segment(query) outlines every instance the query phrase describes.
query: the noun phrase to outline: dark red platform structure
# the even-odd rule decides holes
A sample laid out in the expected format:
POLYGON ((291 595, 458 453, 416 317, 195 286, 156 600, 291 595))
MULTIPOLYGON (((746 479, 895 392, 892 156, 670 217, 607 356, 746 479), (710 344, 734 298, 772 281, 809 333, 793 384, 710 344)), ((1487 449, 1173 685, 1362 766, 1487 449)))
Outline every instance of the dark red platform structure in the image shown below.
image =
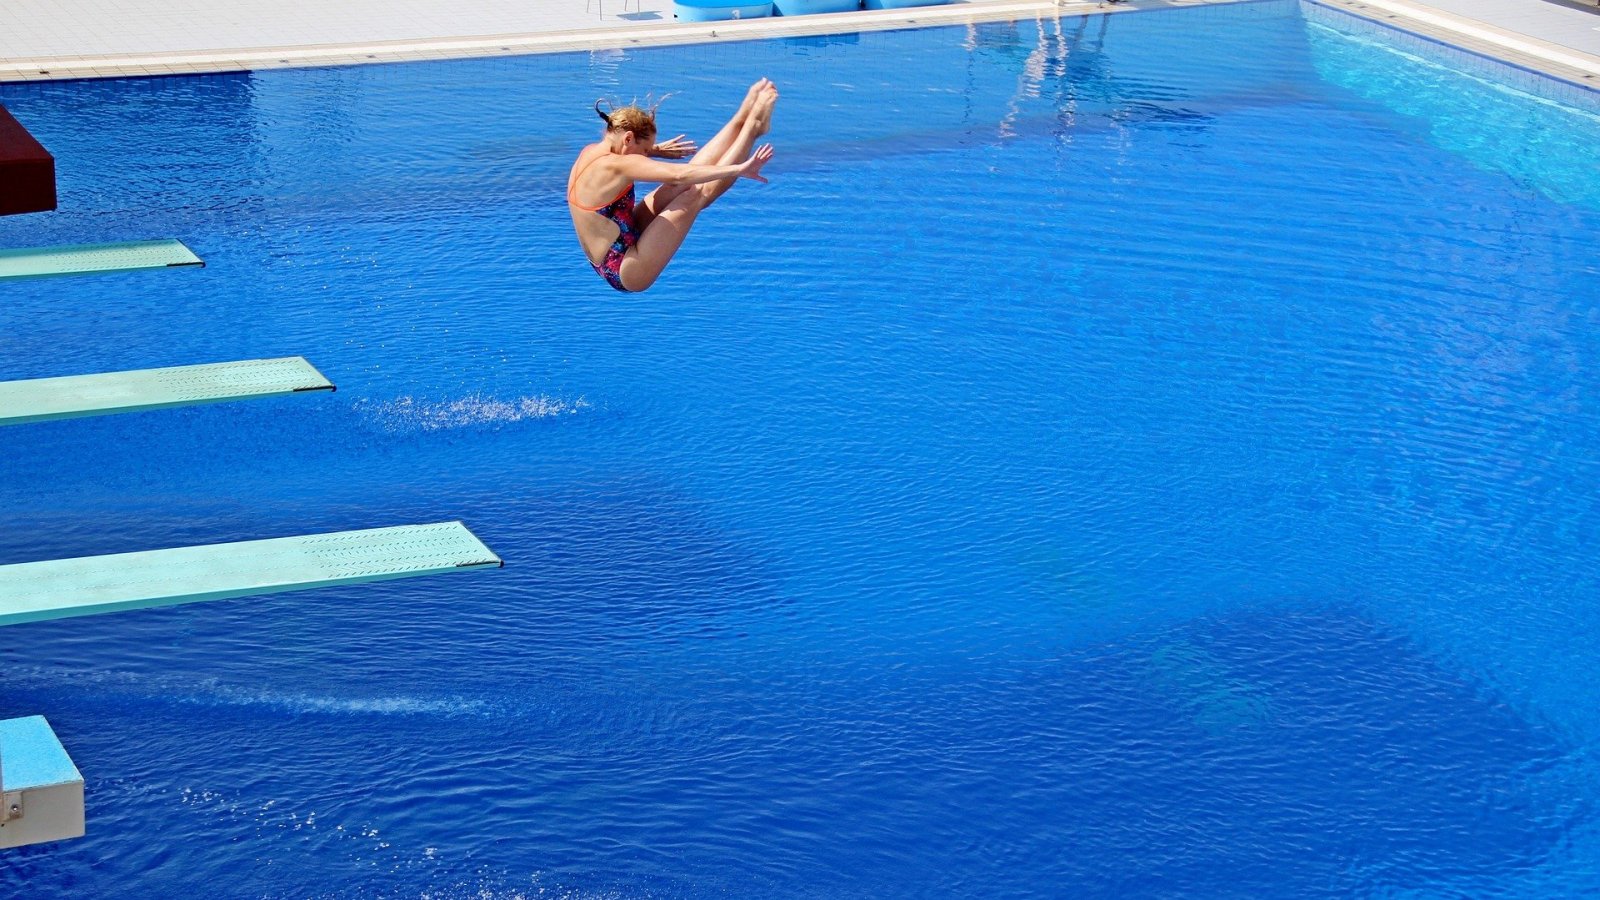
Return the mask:
POLYGON ((57 202, 54 158, 4 107, 0 105, 0 215, 56 210, 57 202))

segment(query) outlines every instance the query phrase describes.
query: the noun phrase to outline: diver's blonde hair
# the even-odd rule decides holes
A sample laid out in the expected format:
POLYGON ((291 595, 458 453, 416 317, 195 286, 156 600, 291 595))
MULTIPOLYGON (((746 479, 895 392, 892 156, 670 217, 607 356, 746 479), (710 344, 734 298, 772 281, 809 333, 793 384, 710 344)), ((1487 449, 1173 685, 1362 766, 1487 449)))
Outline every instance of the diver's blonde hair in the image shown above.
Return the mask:
POLYGON ((601 110, 599 105, 606 100, 596 100, 595 111, 606 124, 609 131, 627 131, 641 139, 652 138, 658 133, 654 115, 664 97, 645 108, 636 102, 620 107, 612 106, 609 113, 601 110))

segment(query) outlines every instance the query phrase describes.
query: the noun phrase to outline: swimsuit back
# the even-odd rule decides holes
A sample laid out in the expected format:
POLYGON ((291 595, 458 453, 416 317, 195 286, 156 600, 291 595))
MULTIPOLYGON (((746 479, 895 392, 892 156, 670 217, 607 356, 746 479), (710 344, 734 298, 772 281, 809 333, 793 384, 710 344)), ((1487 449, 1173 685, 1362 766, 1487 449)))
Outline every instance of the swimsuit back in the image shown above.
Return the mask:
POLYGON ((572 179, 567 194, 569 204, 583 210, 595 212, 616 224, 624 235, 633 236, 633 207, 636 201, 635 185, 631 182, 614 198, 609 203, 598 206, 591 206, 578 203, 573 195, 578 181, 582 175, 601 156, 596 154, 572 179))
POLYGON ((628 291, 621 281, 621 265, 627 254, 638 241, 634 220, 634 209, 636 201, 634 183, 630 182, 610 203, 597 207, 577 203, 572 194, 578 179, 598 155, 572 178, 567 197, 568 203, 577 208, 594 212, 614 223, 618 228, 618 234, 601 263, 590 265, 617 291, 628 291))

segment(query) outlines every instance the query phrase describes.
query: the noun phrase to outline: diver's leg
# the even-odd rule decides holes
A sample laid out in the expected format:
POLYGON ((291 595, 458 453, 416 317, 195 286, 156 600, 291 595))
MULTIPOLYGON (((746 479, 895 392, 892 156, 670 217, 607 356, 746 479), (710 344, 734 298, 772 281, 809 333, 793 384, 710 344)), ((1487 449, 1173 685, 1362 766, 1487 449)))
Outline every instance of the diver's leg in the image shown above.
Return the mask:
POLYGON ((725 156, 727 151, 742 129, 745 121, 755 107, 761 92, 772 83, 767 78, 761 78, 750 87, 739 108, 718 133, 696 152, 689 162, 699 164, 715 165, 725 156))
MULTIPOLYGON (((707 165, 725 164, 720 162, 741 134, 745 124, 763 89, 772 84, 767 78, 761 78, 750 87, 738 110, 716 134, 690 158, 689 163, 707 165)), ((681 194, 696 186, 672 185, 662 185, 645 197, 641 204, 643 208, 636 210, 636 225, 642 229, 662 210, 681 194)))
MULTIPOLYGON (((770 131, 772 113, 778 97, 778 90, 769 84, 761 93, 734 142, 729 145, 725 154, 716 164, 723 165, 735 165, 747 161, 754 150, 756 141, 770 131)), ((694 186, 705 198, 705 205, 709 205, 731 188, 737 179, 731 178, 694 186)))
MULTIPOLYGON (((713 182, 685 191, 654 216, 649 227, 641 232, 635 245, 625 256, 619 268, 619 277, 627 290, 636 292, 648 289, 664 270, 680 247, 699 214, 726 190, 708 191, 701 189, 717 187, 723 182, 713 182)), ((752 154, 759 162, 749 174, 759 175, 760 169, 772 155, 771 146, 763 146, 752 154)))
POLYGON ((641 234, 635 246, 625 256, 619 269, 619 277, 627 291, 637 292, 647 290, 660 275, 682 244, 699 213, 706 207, 703 196, 696 191, 683 192, 653 216, 651 223, 641 234))

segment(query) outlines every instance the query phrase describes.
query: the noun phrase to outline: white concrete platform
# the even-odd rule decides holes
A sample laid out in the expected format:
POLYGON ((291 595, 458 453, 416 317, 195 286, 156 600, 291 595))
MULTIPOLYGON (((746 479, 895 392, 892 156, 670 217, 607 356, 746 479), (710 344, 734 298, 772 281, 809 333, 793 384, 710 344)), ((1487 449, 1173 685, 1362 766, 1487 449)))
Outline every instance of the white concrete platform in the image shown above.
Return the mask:
MULTIPOLYGON (((228 71, 549 52, 750 39, 754 37, 831 33, 1038 16, 1043 11, 1087 12, 1097 8, 1097 2, 1067 2, 1061 8, 1048 0, 960 0, 947 6, 710 23, 677 23, 670 0, 630 0, 625 12, 622 0, 474 0, 465 4, 442 0, 342 0, 337 9, 291 0, 281 4, 258 0, 173 0, 173 5, 131 17, 118 0, 10 0, 0 5, 0 82, 228 71), (65 23, 53 22, 52 15, 68 15, 65 23)), ((1164 6, 1192 6, 1220 0, 1142 0, 1164 6)))
POLYGON ((1600 8, 1590 9, 1554 0, 1317 0, 1322 3, 1450 43, 1455 46, 1600 89, 1600 8))
POLYGON ((1595 0, 1533 0, 1424 0, 1423 4, 1443 14, 1470 20, 1497 29, 1592 54, 1600 54, 1600 3, 1595 0))
MULTIPOLYGON (((669 0, 572 0, 170 0, 6 0, 0 4, 0 82, 210 72, 531 53, 730 40, 1144 9, 1233 0, 1132 0, 1114 6, 1094 0, 968 0, 947 6, 713 23, 676 23, 669 0)), ((1600 85, 1600 14, 1578 0, 1324 0, 1333 5, 1584 83, 1600 85)))

